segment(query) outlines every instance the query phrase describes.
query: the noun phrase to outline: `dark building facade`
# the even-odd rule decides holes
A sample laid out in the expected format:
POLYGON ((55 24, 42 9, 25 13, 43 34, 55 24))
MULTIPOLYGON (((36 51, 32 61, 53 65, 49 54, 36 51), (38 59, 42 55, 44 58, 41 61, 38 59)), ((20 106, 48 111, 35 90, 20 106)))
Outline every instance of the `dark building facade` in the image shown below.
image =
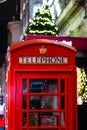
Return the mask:
POLYGON ((28 23, 29 14, 29 10, 28 12, 29 6, 29 1, 27 0, 22 1, 24 0, 7 0, 1 3, 0 4, 0 52, 1 56, 0 57, 1 57, 6 54, 7 50, 8 43, 8 39, 9 29, 7 27, 9 22, 16 21, 21 21, 23 26, 26 26, 26 20, 28 23), (23 25, 24 23, 24 18, 25 20, 25 25, 23 25))
POLYGON ((17 15, 16 14, 16 0, 12 1, 13 0, 8 0, 2 3, 0 3, 0 52, 1 54, 6 53, 7 49, 8 39, 8 33, 7 26, 8 22, 13 20, 13 16, 17 15))

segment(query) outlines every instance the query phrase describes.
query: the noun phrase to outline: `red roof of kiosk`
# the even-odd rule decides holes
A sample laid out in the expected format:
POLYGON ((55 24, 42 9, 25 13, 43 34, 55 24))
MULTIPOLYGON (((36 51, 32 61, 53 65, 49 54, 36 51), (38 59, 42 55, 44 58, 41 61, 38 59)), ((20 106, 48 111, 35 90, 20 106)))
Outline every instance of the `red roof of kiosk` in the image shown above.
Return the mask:
POLYGON ((72 46, 74 46, 77 50, 81 51, 79 50, 83 51, 81 50, 86 51, 87 49, 87 38, 73 37, 69 37, 59 36, 55 36, 41 35, 27 35, 26 38, 26 40, 37 39, 47 39, 54 40, 63 41, 70 42, 71 41, 72 42, 72 46))
POLYGON ((62 43, 62 41, 60 42, 59 43, 52 39, 48 39, 43 37, 42 39, 39 37, 39 38, 36 38, 35 37, 31 39, 31 38, 30 39, 26 39, 24 42, 22 41, 20 42, 20 44, 15 44, 14 45, 10 47, 10 51, 12 51, 21 48, 25 47, 25 46, 32 45, 32 44, 35 44, 38 43, 38 44, 44 43, 45 44, 49 43, 49 44, 54 44, 57 45, 57 43, 58 43, 58 46, 61 46, 65 48, 66 47, 67 49, 71 49, 71 50, 76 52, 77 51, 75 47, 71 47, 66 45, 66 44, 61 44, 62 43), (52 41, 54 41, 52 42, 52 41), (36 39, 36 40, 35 40, 36 39), (52 40, 52 41, 51 41, 52 40), (26 44, 25 43, 26 43, 26 44))

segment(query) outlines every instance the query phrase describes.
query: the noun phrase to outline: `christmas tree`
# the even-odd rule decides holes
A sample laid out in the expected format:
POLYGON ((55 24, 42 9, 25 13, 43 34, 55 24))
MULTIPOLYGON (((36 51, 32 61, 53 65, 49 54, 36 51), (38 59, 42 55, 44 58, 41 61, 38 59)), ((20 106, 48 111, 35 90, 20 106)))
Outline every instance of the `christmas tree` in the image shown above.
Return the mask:
POLYGON ((36 14, 35 13, 35 17, 31 23, 29 23, 26 33, 28 34, 32 34, 45 35, 52 35, 57 36, 58 34, 58 27, 56 27, 55 22, 52 18, 50 11, 50 9, 48 5, 43 5, 41 10, 38 10, 36 14))
POLYGON ((80 71, 79 84, 78 92, 79 96, 81 96, 83 100, 84 103, 87 99, 87 78, 86 69, 85 68, 81 68, 80 71))

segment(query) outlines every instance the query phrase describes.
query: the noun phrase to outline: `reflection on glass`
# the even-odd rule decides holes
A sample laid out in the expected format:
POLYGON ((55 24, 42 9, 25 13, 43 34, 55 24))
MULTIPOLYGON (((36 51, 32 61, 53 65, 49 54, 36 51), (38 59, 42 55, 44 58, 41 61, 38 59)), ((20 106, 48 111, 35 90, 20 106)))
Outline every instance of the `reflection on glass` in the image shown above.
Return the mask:
POLYGON ((61 93, 64 93, 65 91, 65 80, 63 79, 61 79, 61 93))
POLYGON ((58 80, 54 79, 48 79, 46 80, 42 79, 44 80, 40 79, 36 80, 37 79, 33 80, 30 80, 30 92, 36 92, 34 93, 38 92, 36 93, 42 92, 46 93, 47 92, 57 92, 58 90, 57 91, 58 85, 58 80))
POLYGON ((61 109, 64 109, 65 107, 65 96, 61 96, 61 109))
POLYGON ((44 116, 42 116, 41 119, 41 126, 57 126, 57 117, 48 115, 44 116))
POLYGON ((23 112, 22 115, 22 126, 26 126, 27 124, 27 116, 26 112, 23 112))
POLYGON ((25 93, 27 92, 27 79, 23 79, 22 82, 22 86, 23 84, 22 88, 22 92, 25 93))
POLYGON ((53 110, 58 108, 58 106, 57 102, 58 104, 57 100, 57 96, 42 96, 41 99, 41 108, 44 109, 53 109, 53 110))
POLYGON ((30 99, 30 109, 41 109, 41 97, 39 96, 31 96, 30 99))
POLYGON ((36 112, 32 112, 34 113, 30 113, 30 124, 28 125, 33 126, 58 126, 58 114, 57 111, 55 115, 53 112, 42 113, 38 112, 40 113, 36 112))
POLYGON ((58 126, 58 112, 53 113, 55 112, 49 112, 47 113, 42 113, 40 114, 41 120, 41 126, 58 126))
POLYGON ((61 112, 61 126, 64 126, 65 124, 65 113, 63 112, 61 112))
POLYGON ((38 125, 39 121, 39 114, 34 112, 35 113, 30 113, 30 126, 38 126, 39 124, 38 125))
POLYGON ((30 99, 30 109, 54 109, 52 110, 57 109, 58 109, 58 101, 56 100, 58 100, 57 96, 31 96, 30 99))
POLYGON ((25 109, 27 108, 27 96, 22 96, 22 108, 25 109))

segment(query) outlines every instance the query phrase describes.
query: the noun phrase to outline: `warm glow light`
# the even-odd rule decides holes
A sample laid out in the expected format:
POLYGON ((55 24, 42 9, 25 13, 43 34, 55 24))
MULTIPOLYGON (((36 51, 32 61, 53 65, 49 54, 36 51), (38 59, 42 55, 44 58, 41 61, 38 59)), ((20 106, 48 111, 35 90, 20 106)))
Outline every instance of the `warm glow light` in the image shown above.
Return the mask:
POLYGON ((83 102, 81 96, 79 96, 77 100, 77 104, 80 105, 82 105, 83 102))

